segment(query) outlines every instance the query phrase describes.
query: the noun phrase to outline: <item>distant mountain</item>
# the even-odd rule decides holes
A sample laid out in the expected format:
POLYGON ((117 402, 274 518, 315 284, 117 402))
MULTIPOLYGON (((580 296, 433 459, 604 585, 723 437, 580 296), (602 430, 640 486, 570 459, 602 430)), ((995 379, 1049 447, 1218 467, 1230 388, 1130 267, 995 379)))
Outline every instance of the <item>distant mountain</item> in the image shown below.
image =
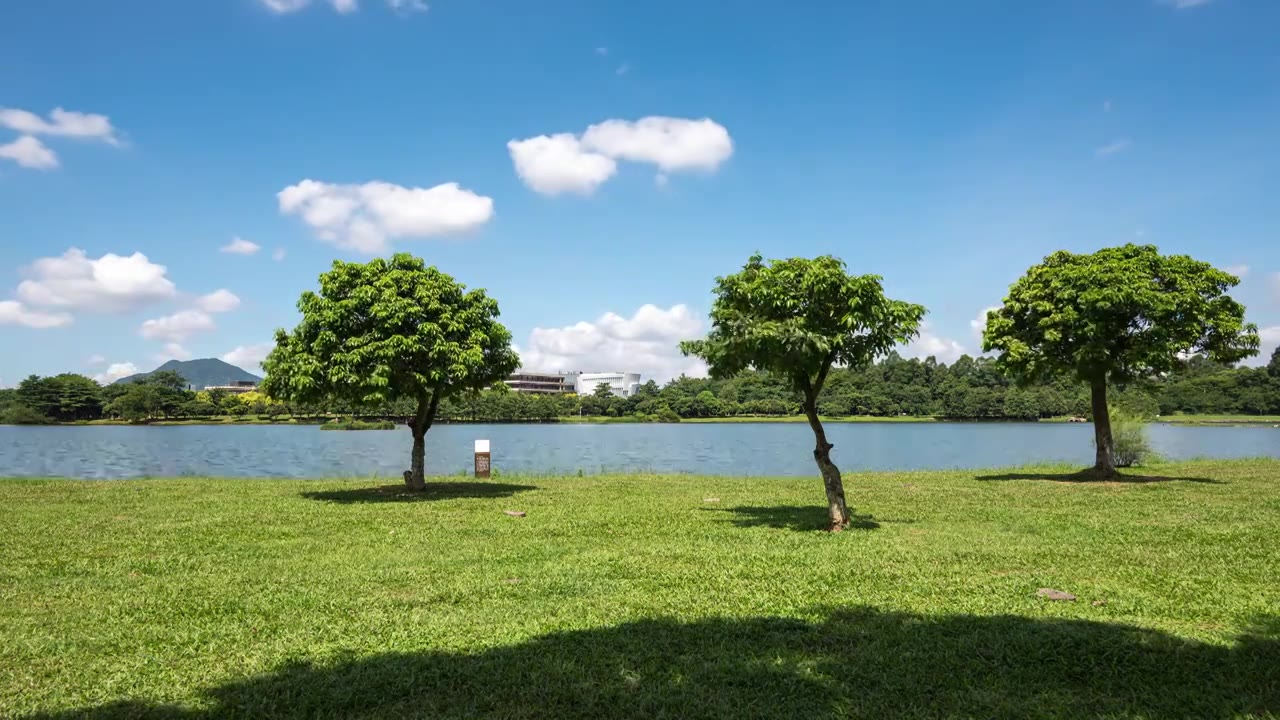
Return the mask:
MULTIPOLYGON (((170 360, 151 372, 174 371, 182 375, 194 390, 200 390, 210 386, 227 385, 239 381, 261 382, 262 378, 247 372, 240 368, 215 358, 206 358, 187 361, 170 360)), ((129 383, 136 382, 148 377, 151 373, 140 373, 115 381, 119 383, 129 383)))

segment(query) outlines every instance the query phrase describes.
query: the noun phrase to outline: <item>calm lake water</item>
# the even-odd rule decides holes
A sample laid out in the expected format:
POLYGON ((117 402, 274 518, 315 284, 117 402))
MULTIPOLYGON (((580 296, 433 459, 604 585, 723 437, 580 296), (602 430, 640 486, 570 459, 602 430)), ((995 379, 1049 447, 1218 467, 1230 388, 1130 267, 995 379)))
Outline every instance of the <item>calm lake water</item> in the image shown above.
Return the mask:
MULTIPOLYGON (((408 467, 410 442, 408 430, 349 432, 320 431, 317 426, 32 427, 0 426, 0 477, 127 478, 165 476, 332 477, 397 476, 408 467)), ((428 432, 427 465, 432 474, 455 474, 471 467, 473 439, 491 439, 494 467, 505 472, 563 473, 644 470, 706 474, 741 474, 771 476, 815 474, 812 433, 804 423, 769 424, 601 425, 440 425, 428 432)), ((831 423, 827 427, 835 461, 846 471, 953 468, 984 468, 1047 462, 1092 463, 1091 425, 1018 423, 831 423)), ((1173 459, 1200 457, 1280 457, 1280 429, 1269 427, 1216 427, 1155 425, 1150 428, 1151 441, 1163 456, 1173 459)))

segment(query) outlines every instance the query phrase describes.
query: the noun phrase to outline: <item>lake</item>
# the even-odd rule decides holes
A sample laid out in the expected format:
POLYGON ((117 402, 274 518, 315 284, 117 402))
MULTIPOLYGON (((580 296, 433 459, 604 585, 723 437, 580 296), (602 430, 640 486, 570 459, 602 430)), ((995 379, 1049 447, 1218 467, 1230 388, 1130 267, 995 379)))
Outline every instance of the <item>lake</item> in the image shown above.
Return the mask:
MULTIPOLYGON (((313 477, 399 476, 409 465, 410 434, 403 428, 392 431, 322 431, 316 426, 245 426, 103 426, 25 427, 0 426, 0 477, 64 477, 93 479, 174 476, 313 477)), ((494 467, 503 472, 563 473, 647 470, 662 472, 778 476, 815 474, 812 431, 803 423, 760 424, 439 425, 427 434, 427 467, 431 474, 459 474, 471 467, 474 438, 491 439, 494 467)), ((1036 423, 831 423, 826 427, 836 463, 845 471, 1005 467, 1033 463, 1063 462, 1084 465, 1092 464, 1092 425, 1036 423)), ((1280 457, 1280 431, 1272 427, 1150 426, 1151 443, 1170 460, 1198 457, 1280 457)))

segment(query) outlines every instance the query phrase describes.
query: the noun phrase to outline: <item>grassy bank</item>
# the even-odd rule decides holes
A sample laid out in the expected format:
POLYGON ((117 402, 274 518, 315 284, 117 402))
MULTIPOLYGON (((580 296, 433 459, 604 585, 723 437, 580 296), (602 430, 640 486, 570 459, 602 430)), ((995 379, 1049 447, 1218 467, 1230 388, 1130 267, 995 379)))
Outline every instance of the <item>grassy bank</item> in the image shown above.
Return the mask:
POLYGON ((1280 416, 1238 415, 1165 415, 1158 418, 1159 422, 1178 424, 1210 424, 1243 425, 1257 424, 1274 425, 1280 424, 1280 416))
MULTIPOLYGON (((699 418, 684 418, 679 421, 685 424, 717 424, 726 423, 730 424, 753 423, 807 423, 807 418, 801 414, 793 416, 742 416, 699 418)), ((890 416, 886 417, 868 416, 824 416, 820 419, 825 423, 902 422, 936 422, 937 418, 925 416, 890 416)), ((590 424, 619 424, 653 422, 652 421, 628 417, 571 416, 557 419, 563 423, 590 424)))
POLYGON ((504 478, 484 483, 444 481, 417 497, 386 481, 0 481, 0 715, 86 717, 939 717, 1223 717, 1280 713, 1280 461, 1202 462, 1156 467, 1140 483, 1074 483, 1064 469, 849 475, 849 494, 860 515, 857 530, 824 534, 819 480, 657 476, 504 478), (1078 602, 1052 602, 1035 596, 1042 586, 1073 592, 1078 602))
POLYGON ((366 421, 350 419, 337 420, 326 423, 320 426, 320 430, 333 431, 354 431, 377 430, 393 430, 397 427, 394 422, 388 420, 376 421, 366 421))

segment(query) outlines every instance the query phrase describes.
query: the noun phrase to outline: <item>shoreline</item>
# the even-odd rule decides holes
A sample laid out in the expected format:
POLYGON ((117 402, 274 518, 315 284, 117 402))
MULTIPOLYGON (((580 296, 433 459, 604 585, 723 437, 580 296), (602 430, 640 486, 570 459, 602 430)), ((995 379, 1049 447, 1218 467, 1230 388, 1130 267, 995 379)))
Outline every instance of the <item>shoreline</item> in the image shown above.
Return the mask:
MULTIPOLYGON (((678 422, 664 423, 629 417, 573 416, 540 420, 437 420, 435 425, 645 425, 766 424, 805 424, 808 419, 801 415, 791 416, 738 416, 682 419, 678 422)), ((0 425, 5 427, 184 426, 260 426, 293 425, 321 426, 333 422, 332 417, 293 417, 275 420, 266 418, 243 419, 227 416, 195 419, 158 419, 146 421, 100 420, 24 425, 0 425)), ((1043 418, 1036 420, 1012 418, 972 418, 925 416, 848 416, 832 417, 822 416, 823 424, 900 423, 1063 424, 1074 422, 1069 418, 1043 418)), ((1280 416, 1173 415, 1155 417, 1150 424, 1205 426, 1280 426, 1280 416)), ((391 419, 398 425, 405 424, 398 419, 391 419)), ((1075 421, 1079 424, 1091 424, 1091 421, 1075 421)))

